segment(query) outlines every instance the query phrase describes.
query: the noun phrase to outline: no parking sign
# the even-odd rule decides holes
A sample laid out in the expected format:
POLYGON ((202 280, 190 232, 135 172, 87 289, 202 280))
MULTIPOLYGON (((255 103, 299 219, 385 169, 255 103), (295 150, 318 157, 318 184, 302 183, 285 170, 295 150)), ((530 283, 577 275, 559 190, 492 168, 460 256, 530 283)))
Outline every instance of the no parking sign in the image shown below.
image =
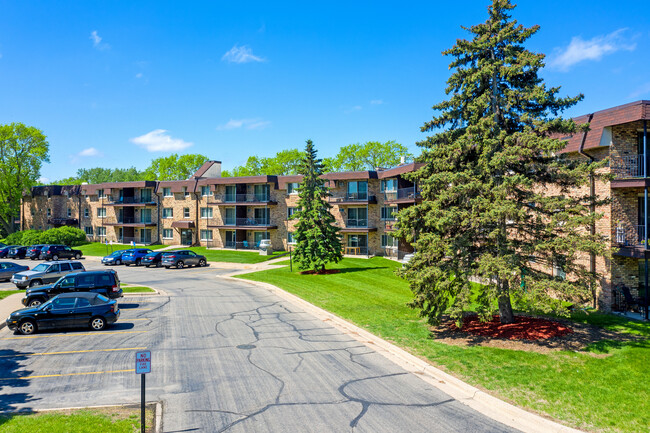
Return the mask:
POLYGON ((136 374, 145 374, 151 372, 151 351, 143 351, 141 352, 136 352, 136 366, 135 370, 136 374))

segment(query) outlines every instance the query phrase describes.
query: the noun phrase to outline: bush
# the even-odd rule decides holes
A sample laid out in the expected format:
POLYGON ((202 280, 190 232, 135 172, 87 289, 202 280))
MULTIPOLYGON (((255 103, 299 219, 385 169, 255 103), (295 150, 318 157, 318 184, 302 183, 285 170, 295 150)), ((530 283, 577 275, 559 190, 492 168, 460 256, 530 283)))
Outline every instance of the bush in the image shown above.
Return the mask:
POLYGON ((22 232, 22 237, 19 245, 33 245, 42 243, 43 233, 42 231, 34 230, 27 230, 22 232))
POLYGON ((22 241, 23 232, 19 231, 17 231, 7 236, 5 240, 3 241, 8 245, 22 245, 21 241, 22 241))
POLYGON ((15 232, 8 236, 4 242, 8 245, 25 245, 48 244, 63 244, 71 247, 82 244, 86 242, 86 235, 84 231, 80 229, 72 227, 65 226, 58 228, 53 228, 46 231, 30 230, 15 232))

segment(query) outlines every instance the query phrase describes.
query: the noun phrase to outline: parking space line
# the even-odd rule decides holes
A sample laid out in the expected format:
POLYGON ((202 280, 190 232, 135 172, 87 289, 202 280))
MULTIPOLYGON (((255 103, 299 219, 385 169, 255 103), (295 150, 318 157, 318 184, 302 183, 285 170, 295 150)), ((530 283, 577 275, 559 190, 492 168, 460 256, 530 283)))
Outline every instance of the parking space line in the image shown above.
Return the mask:
POLYGON ((0 380, 15 380, 17 379, 22 380, 26 380, 40 378, 47 378, 68 376, 91 375, 104 374, 117 373, 130 372, 134 372, 136 369, 128 369, 124 370, 103 371, 95 372, 70 373, 57 374, 45 375, 35 375, 27 376, 12 378, 0 378, 0 380))
POLYGON ((31 353, 8 355, 4 355, 0 356, 0 358, 8 358, 22 356, 42 356, 51 355, 74 354, 82 353, 103 352, 121 351, 134 350, 143 350, 147 347, 134 347, 132 348, 120 348, 106 349, 84 350, 69 351, 53 352, 31 353))
POLYGON ((78 336, 89 335, 102 336, 118 334, 146 333, 150 331, 144 330, 146 331, 125 331, 105 332, 97 333, 99 332, 85 333, 47 335, 22 336, 18 337, 10 337, 0 338, 0 340, 12 340, 23 339, 46 338, 52 338, 65 337, 78 336))

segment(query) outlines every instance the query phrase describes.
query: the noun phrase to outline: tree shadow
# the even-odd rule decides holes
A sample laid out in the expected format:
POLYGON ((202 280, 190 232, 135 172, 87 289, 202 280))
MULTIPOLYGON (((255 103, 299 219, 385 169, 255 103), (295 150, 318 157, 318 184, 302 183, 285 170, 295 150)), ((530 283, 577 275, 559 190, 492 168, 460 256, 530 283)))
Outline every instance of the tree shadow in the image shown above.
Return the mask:
POLYGON ((375 267, 368 267, 348 268, 343 268, 339 270, 340 272, 338 273, 344 273, 359 272, 371 270, 382 269, 388 269, 388 267, 382 266, 379 266, 375 267))
POLYGON ((120 303, 118 302, 119 309, 133 309, 141 307, 139 303, 120 303))
POLYGON ((17 413, 32 413, 31 409, 23 406, 24 404, 38 400, 29 393, 24 392, 20 392, 21 388, 29 386, 31 380, 27 378, 34 372, 21 367, 21 361, 28 360, 28 354, 11 349, 2 349, 0 352, 0 425, 4 424, 10 419, 2 415, 17 413))

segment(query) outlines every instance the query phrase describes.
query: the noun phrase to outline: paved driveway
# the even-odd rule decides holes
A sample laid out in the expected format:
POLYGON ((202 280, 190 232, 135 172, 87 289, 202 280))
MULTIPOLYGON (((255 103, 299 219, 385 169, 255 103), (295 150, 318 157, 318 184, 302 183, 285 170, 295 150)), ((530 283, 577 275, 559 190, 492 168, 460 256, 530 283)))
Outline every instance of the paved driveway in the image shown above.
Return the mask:
MULTIPOLYGON (((0 410, 35 409, 139 402, 139 379, 133 372, 135 351, 145 348, 152 351, 152 373, 147 376, 147 400, 163 402, 163 427, 165 432, 506 432, 513 430, 481 415, 392 363, 364 345, 263 289, 249 283, 220 279, 219 275, 233 271, 210 268, 175 270, 118 267, 122 282, 147 284, 164 290, 169 296, 127 297, 120 302, 122 316, 117 324, 103 332, 95 333, 85 330, 40 333, 29 337, 14 335, 5 328, 0 333, 0 410)), ((89 262, 85 266, 90 269, 100 267, 89 262)))

